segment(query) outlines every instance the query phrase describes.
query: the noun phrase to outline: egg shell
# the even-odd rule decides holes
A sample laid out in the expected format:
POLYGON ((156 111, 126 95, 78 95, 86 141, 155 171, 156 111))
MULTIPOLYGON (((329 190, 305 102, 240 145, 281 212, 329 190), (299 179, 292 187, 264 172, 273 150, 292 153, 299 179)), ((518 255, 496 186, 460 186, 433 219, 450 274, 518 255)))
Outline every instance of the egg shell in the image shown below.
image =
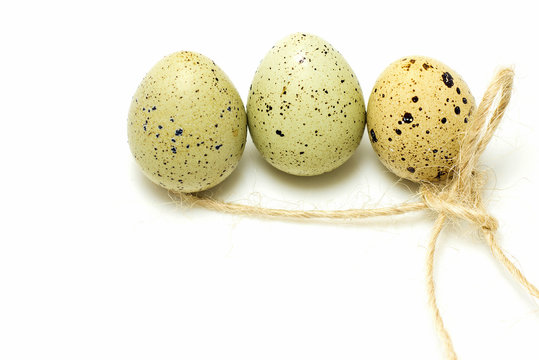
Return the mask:
POLYGON ((225 179, 236 167, 244 150, 247 128, 244 106, 237 91, 227 76, 212 60, 198 53, 183 51, 166 56, 150 70, 142 81, 133 97, 128 116, 128 136, 131 152, 147 177, 164 188, 178 192, 197 192, 213 187, 225 179))
POLYGON ((315 35, 297 33, 284 38, 275 45, 264 58, 256 71, 250 90, 247 103, 248 126, 253 142, 262 155, 270 164, 286 173, 303 176, 317 175, 333 170, 349 159, 359 144, 365 127, 365 106, 360 85, 353 71, 341 54, 327 42, 315 35))
POLYGON ((468 126, 469 120, 475 106, 475 100, 463 79, 453 70, 444 64, 434 59, 421 56, 413 56, 400 59, 388 66, 378 78, 371 93, 368 104, 367 121, 367 130, 372 146, 383 164, 391 171, 400 177, 418 182, 422 181, 435 182, 446 179, 458 156, 460 143, 468 126))

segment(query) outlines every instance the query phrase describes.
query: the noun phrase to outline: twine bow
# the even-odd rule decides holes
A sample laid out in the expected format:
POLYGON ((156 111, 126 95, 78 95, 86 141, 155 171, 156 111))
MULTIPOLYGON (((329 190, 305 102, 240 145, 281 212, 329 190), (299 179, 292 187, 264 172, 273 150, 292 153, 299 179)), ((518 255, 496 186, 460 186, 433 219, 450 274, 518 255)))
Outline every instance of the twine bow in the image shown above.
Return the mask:
POLYGON ((495 238, 495 233, 498 227, 498 221, 487 212, 482 201, 482 192, 486 179, 485 174, 477 168, 478 161, 500 122, 510 100, 513 83, 514 73, 511 68, 504 68, 498 71, 487 89, 479 106, 470 119, 469 127, 462 141, 458 158, 447 182, 442 184, 422 183, 419 190, 422 202, 406 203, 392 207, 372 209, 356 209, 325 211, 321 210, 296 210, 272 209, 248 205, 229 203, 214 199, 203 193, 196 194, 176 193, 181 202, 221 212, 243 215, 309 219, 343 219, 362 218, 402 214, 414 211, 429 209, 438 213, 427 248, 427 288, 430 306, 434 314, 437 331, 444 346, 446 357, 452 360, 457 359, 450 335, 445 327, 437 305, 433 272, 434 257, 437 239, 449 218, 465 220, 477 226, 495 257, 524 288, 533 296, 539 299, 539 291, 524 276, 507 257, 499 246, 495 238))
POLYGON ((457 359, 450 336, 444 326, 436 301, 433 274, 433 266, 436 241, 448 217, 465 220, 479 227, 493 254, 507 269, 528 291, 533 296, 539 299, 539 291, 522 274, 506 256, 496 242, 494 235, 498 227, 498 223, 496 219, 488 214, 483 204, 481 195, 485 181, 485 175, 477 169, 478 160, 494 133, 502 118, 511 96, 514 73, 512 69, 504 68, 498 72, 488 88, 478 108, 473 117, 470 127, 464 136, 461 146, 458 160, 452 172, 452 177, 447 185, 442 188, 431 184, 422 184, 420 190, 424 203, 438 214, 428 246, 427 265, 427 287, 430 305, 434 313, 437 329, 445 348, 445 352, 448 359, 457 359))

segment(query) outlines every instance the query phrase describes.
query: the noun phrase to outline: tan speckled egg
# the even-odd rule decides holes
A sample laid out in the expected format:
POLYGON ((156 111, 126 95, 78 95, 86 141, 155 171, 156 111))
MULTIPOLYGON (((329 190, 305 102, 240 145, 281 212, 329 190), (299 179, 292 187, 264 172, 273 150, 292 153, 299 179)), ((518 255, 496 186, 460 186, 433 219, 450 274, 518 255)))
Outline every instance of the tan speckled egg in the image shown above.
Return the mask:
POLYGON ((367 117, 368 133, 373 147, 383 164, 396 175, 415 181, 424 181, 433 182, 445 179, 454 164, 459 151, 459 146, 467 127, 468 120, 475 106, 475 101, 467 85, 457 73, 442 63, 430 58, 419 56, 413 56, 398 60, 387 67, 377 80, 369 98, 367 117))
POLYGON ((264 58, 256 71, 249 94, 247 105, 248 127, 254 143, 264 158, 273 166, 290 174, 305 176, 317 175, 333 170, 348 160, 359 144, 365 125, 365 107, 361 89, 355 74, 341 54, 325 41, 314 35, 297 33, 289 36, 277 43, 264 58))
POLYGON ((167 189, 179 192, 197 192, 213 187, 225 179, 236 167, 244 150, 247 128, 244 106, 238 92, 224 72, 210 59, 200 54, 184 51, 165 57, 150 70, 139 86, 133 98, 128 116, 128 137, 131 151, 144 173, 155 183, 167 189))

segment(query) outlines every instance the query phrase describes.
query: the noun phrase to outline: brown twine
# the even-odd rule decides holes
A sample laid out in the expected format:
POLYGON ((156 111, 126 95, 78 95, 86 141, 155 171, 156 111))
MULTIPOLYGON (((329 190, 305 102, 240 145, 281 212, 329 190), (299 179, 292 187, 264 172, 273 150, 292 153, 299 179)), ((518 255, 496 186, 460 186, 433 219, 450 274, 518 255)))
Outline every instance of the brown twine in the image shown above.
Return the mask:
POLYGON ((486 242, 494 256, 531 295, 539 299, 539 291, 526 278, 508 258, 498 244, 494 236, 498 226, 497 220, 486 212, 481 195, 486 178, 484 173, 478 170, 477 165, 480 156, 486 148, 502 118, 510 99, 513 85, 514 71, 510 68, 502 68, 496 74, 486 91, 478 108, 471 117, 469 127, 462 141, 458 159, 447 182, 442 184, 422 183, 418 192, 422 201, 384 208, 335 210, 331 211, 317 210, 296 210, 272 209, 248 205, 229 203, 214 199, 207 195, 182 193, 176 194, 183 203, 225 213, 244 215, 305 219, 352 219, 395 215, 427 209, 438 213, 427 248, 426 272, 427 288, 429 303, 434 315, 436 328, 444 347, 447 359, 457 359, 450 335, 446 329, 437 304, 433 274, 434 258, 437 240, 448 218, 465 220, 479 227, 486 242))

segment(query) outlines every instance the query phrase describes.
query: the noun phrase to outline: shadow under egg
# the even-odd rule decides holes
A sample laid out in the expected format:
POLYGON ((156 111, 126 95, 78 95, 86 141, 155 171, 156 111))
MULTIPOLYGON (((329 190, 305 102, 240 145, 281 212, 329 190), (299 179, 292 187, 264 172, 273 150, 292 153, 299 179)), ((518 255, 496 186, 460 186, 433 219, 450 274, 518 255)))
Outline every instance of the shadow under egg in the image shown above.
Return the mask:
POLYGON ((136 182, 138 186, 148 198, 156 199, 159 203, 168 203, 172 201, 169 195, 169 190, 166 189, 150 180, 143 172, 135 161, 133 160, 130 167, 130 171, 133 173, 132 178, 136 182))

